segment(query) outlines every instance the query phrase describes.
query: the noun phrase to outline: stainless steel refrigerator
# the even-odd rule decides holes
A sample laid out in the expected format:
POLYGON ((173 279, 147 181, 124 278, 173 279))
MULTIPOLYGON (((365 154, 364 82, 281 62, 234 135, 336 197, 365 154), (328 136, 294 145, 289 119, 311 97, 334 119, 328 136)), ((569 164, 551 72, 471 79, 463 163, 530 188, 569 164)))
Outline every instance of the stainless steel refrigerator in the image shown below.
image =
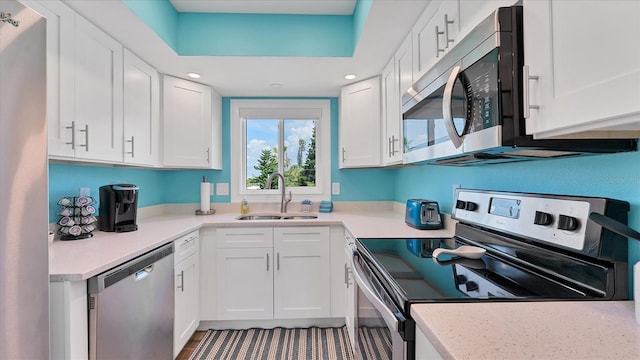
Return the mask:
POLYGON ((48 259, 48 177, 47 152, 45 19, 16 1, 10 0, 0 0, 0 360, 36 360, 49 358, 49 322, 48 259))

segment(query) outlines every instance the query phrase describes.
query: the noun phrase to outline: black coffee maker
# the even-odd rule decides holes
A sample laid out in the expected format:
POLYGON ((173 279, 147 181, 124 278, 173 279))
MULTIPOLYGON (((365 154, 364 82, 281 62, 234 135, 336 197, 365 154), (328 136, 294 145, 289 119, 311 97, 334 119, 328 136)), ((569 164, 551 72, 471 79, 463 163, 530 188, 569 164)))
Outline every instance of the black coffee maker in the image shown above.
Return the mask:
POLYGON ((98 221, 98 229, 102 231, 113 232, 125 232, 134 231, 138 229, 136 221, 137 217, 137 206, 139 189, 136 185, 130 184, 113 184, 99 187, 100 203, 98 221))

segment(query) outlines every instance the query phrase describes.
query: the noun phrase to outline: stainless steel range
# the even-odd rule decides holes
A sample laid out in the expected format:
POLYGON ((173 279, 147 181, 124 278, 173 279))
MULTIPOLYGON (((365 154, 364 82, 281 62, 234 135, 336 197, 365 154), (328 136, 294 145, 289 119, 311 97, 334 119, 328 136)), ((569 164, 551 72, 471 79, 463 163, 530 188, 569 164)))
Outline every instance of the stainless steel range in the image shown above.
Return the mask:
POLYGON ((458 221, 454 237, 445 239, 357 239, 354 254, 354 270, 360 303, 356 320, 358 346, 362 360, 377 359, 382 354, 390 359, 414 359, 414 340, 415 324, 409 315, 412 304, 432 302, 605 300, 628 299, 628 239, 608 230, 588 219, 591 213, 601 214, 626 225, 629 208, 628 202, 603 198, 457 189, 452 217, 458 221), (462 246, 475 246, 487 251, 478 260, 452 255, 433 256, 436 249, 456 249, 462 246))

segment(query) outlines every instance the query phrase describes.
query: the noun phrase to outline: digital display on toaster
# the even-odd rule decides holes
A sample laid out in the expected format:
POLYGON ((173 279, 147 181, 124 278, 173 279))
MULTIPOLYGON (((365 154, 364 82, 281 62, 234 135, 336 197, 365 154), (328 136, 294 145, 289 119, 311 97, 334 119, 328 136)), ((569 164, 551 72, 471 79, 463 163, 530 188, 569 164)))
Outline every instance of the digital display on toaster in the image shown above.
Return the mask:
POLYGON ((489 213, 491 214, 509 218, 518 219, 520 214, 520 205, 521 201, 516 199, 508 199, 504 198, 492 197, 490 202, 489 213))

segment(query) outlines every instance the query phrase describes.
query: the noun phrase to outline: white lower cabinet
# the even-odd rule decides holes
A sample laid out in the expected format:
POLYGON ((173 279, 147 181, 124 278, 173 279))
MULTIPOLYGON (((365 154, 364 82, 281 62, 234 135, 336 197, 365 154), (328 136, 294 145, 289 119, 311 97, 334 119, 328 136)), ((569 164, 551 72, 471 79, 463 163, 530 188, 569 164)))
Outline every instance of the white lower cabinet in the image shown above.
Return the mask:
POLYGON ((330 316, 330 257, 329 227, 319 227, 286 227, 274 228, 274 246, 275 258, 274 281, 274 319, 326 318, 330 316))
POLYGON ((233 248, 231 249, 218 249, 216 258, 217 268, 217 299, 218 307, 217 320, 238 320, 273 319, 273 268, 272 264, 273 254, 272 248, 233 248))
POLYGON ((415 359, 418 360, 442 360, 443 358, 441 354, 440 354, 422 331, 422 330, 416 327, 416 333, 415 348, 416 346, 415 359))
POLYGON ((345 303, 345 323, 353 351, 356 352, 355 345, 355 301, 356 299, 355 284, 353 277, 353 250, 352 250, 354 238, 346 229, 344 234, 345 244, 345 263, 344 267, 345 277, 344 285, 346 290, 345 303))
POLYGON ((174 249, 175 253, 174 258, 174 299, 175 303, 174 324, 174 358, 178 355, 198 327, 200 318, 199 309, 200 289, 199 262, 199 233, 196 231, 181 237, 174 242, 174 249))
MULTIPOLYGON (((330 290, 329 227, 321 226, 300 227, 220 228, 216 229, 215 252, 216 269, 214 286, 204 285, 208 288, 215 287, 216 320, 304 319, 313 318, 326 318, 330 316, 330 290)), ((203 296, 210 296, 210 289, 203 292, 203 296)))

